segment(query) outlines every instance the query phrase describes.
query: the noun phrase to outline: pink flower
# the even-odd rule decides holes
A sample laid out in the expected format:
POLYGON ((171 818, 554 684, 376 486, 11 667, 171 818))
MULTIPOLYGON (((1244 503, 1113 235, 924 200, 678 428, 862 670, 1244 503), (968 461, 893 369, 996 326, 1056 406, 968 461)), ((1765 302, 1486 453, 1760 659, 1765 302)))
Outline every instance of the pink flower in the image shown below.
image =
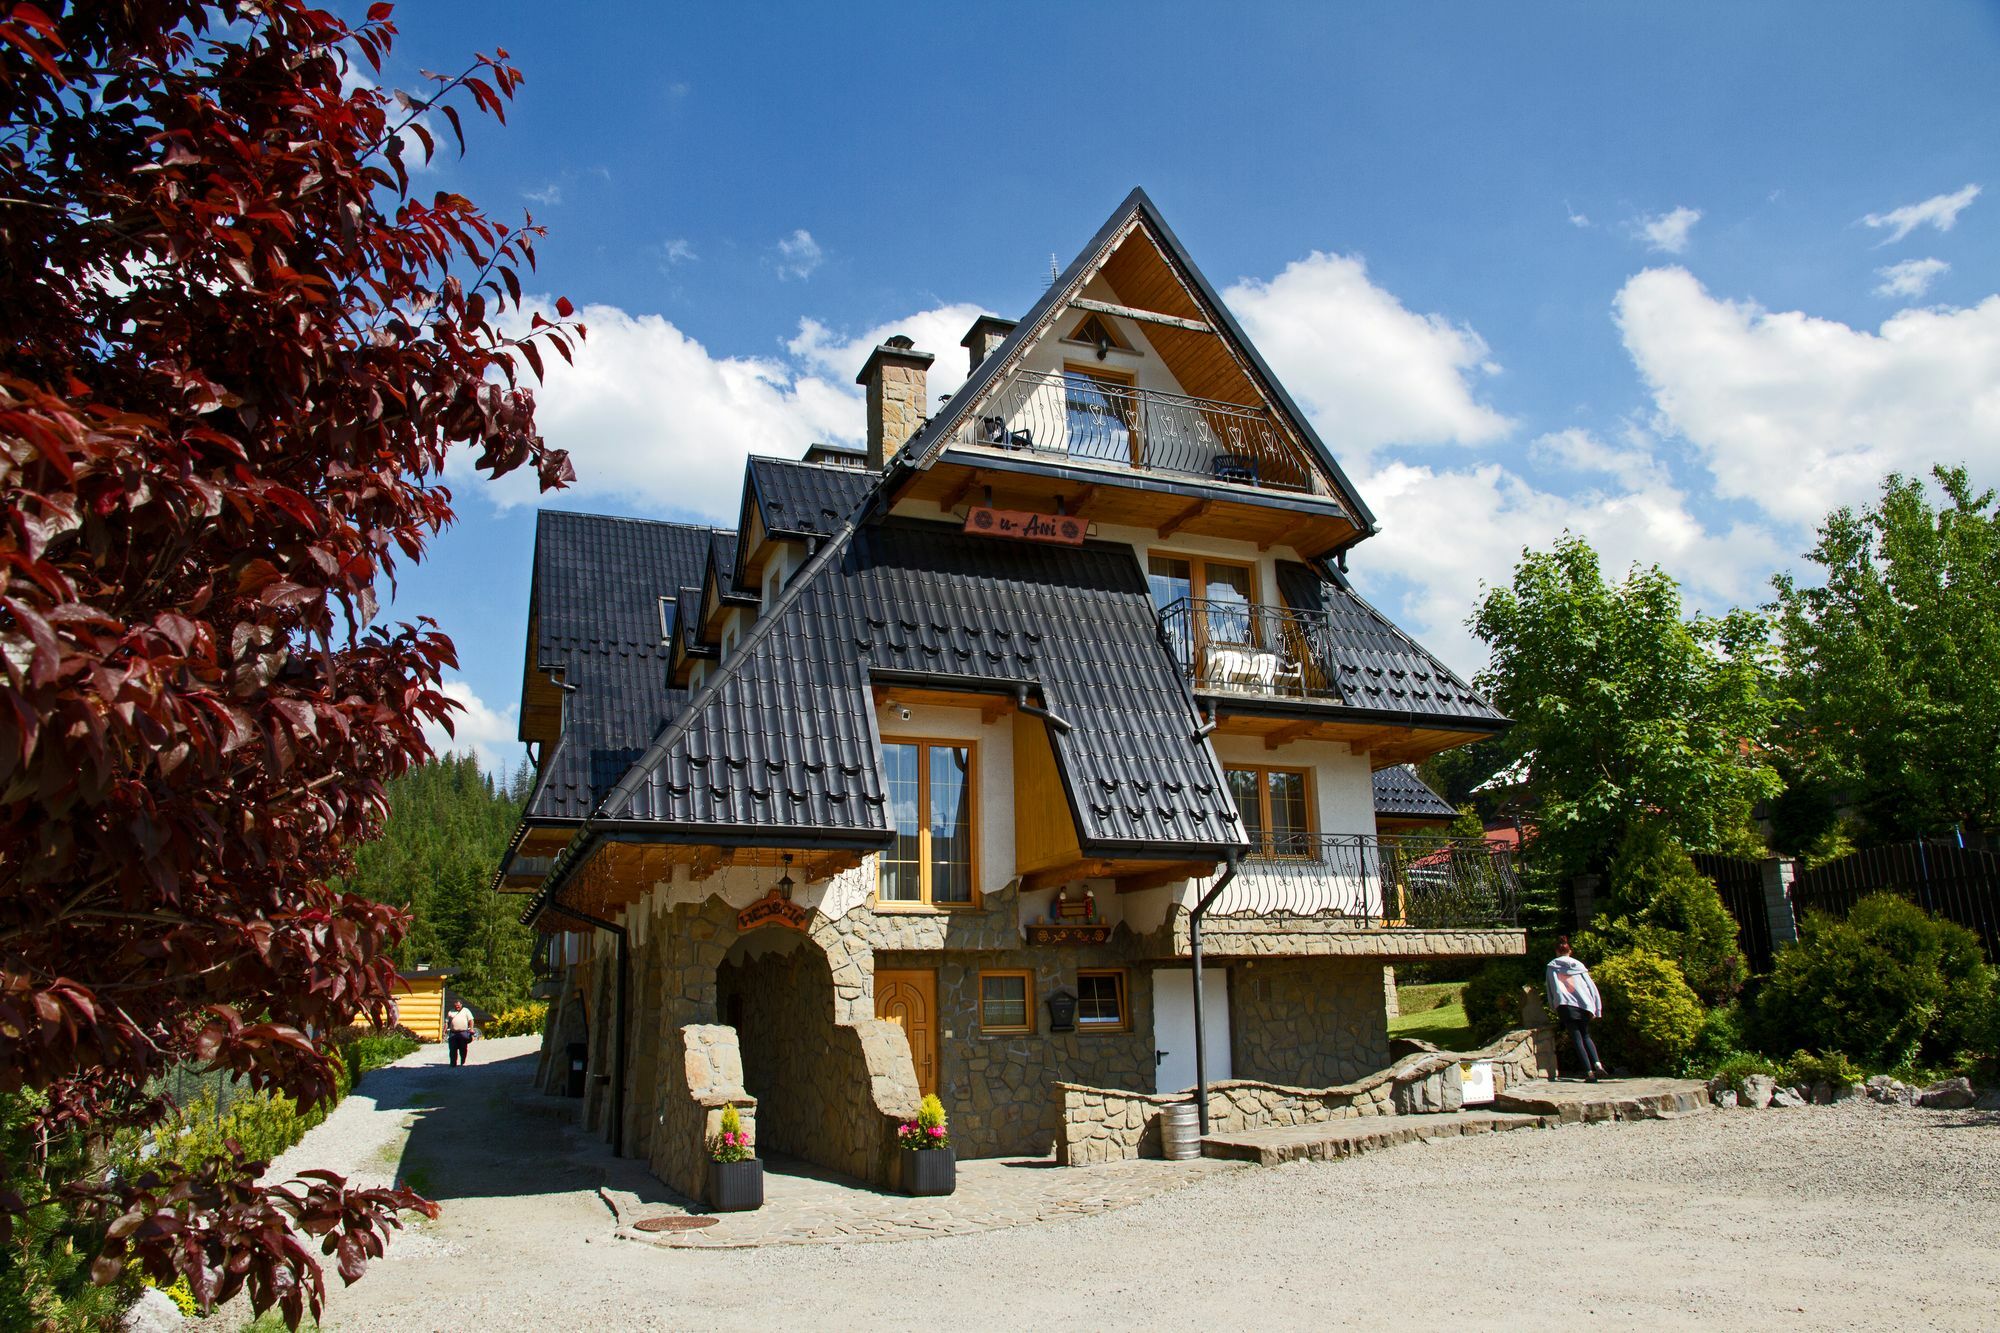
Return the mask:
POLYGON ((943 1128, 938 1126, 930 1126, 928 1132, 931 1137, 942 1137, 945 1132, 943 1128))

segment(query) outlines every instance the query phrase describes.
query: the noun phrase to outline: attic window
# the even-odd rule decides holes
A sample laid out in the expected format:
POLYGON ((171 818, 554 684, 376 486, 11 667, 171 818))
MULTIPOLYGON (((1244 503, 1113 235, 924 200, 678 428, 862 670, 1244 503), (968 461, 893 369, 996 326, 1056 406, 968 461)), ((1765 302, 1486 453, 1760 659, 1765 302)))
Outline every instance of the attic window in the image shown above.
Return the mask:
POLYGON ((662 596, 658 598, 662 640, 667 641, 672 639, 675 617, 676 600, 672 597, 662 596))
POLYGON ((1081 343, 1098 349, 1100 353, 1113 348, 1124 351, 1131 351, 1129 346, 1107 319, 1096 313, 1090 313, 1069 334, 1069 341, 1081 343))

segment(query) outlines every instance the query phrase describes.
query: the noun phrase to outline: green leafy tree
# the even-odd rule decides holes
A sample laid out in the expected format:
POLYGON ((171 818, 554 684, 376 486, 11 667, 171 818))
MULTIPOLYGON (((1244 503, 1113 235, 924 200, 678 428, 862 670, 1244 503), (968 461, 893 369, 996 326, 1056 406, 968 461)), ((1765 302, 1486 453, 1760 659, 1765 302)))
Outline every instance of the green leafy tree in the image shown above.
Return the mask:
MULTIPOLYGON (((1801 706, 1789 726, 1786 750, 1804 785, 1818 789, 1818 825, 1827 824, 1839 802, 1824 793, 1851 793, 1875 836, 1886 841, 1961 828, 1989 835, 2000 830, 2000 557, 2000 509, 1993 490, 1975 492, 1965 467, 1933 469, 1944 502, 1935 506, 1921 481, 1895 474, 1886 479, 1879 503, 1860 514, 1844 507, 1828 517, 1808 558, 1823 571, 1824 583, 1809 587, 1783 574, 1774 579, 1784 678, 1801 706)), ((1822 830, 1807 819, 1791 840, 1802 850, 1822 830)))
POLYGON ((1565 535, 1549 552, 1525 551, 1509 587, 1490 589, 1470 623, 1492 654, 1478 683, 1517 724, 1501 742, 1513 756, 1530 755, 1539 862, 1563 876, 1602 869, 1630 827, 1639 820, 1657 820, 1681 844, 1697 851, 1741 846, 1753 802, 1778 792, 1779 778, 1765 758, 1765 743, 1782 704, 1771 683, 1768 622, 1757 612, 1737 610, 1721 617, 1685 616, 1678 583, 1657 567, 1634 567, 1621 583, 1606 583, 1595 551, 1581 538, 1565 535))
POLYGON ((1591 930, 1577 939, 1578 954, 1596 959, 1640 947, 1673 960, 1704 1005, 1720 1005, 1735 995, 1748 973, 1738 942, 1738 926, 1712 882, 1696 868, 1686 852, 1656 821, 1635 823, 1620 846, 1609 876, 1613 910, 1596 919, 1591 930))

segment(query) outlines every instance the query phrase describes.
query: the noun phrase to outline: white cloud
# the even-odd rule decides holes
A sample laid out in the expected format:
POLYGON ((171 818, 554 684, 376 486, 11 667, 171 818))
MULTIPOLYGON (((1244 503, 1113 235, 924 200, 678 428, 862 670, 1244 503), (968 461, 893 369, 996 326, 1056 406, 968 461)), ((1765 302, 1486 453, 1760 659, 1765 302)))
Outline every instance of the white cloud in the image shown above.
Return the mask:
POLYGON ((1478 669, 1486 653, 1464 624, 1479 600, 1481 587, 1506 584, 1524 548, 1546 549, 1566 530, 1584 537, 1598 550, 1608 577, 1620 577, 1633 563, 1658 564, 1681 581, 1692 607, 1714 612, 1763 599, 1763 581, 1785 552, 1769 532, 1746 523, 1714 532, 1692 512, 1689 499, 1647 451, 1606 445, 1581 431, 1567 431, 1537 440, 1537 453, 1581 472, 1605 473, 1616 484, 1563 495, 1543 489, 1496 461, 1450 470, 1392 461, 1358 479, 1382 530, 1354 553, 1354 576, 1364 595, 1399 594, 1400 623, 1463 674, 1478 669))
POLYGON ((802 228, 779 240, 776 247, 778 258, 777 270, 781 278, 807 279, 820 265, 825 257, 823 249, 807 230, 802 228))
POLYGON ((1652 393, 1658 428, 1687 438, 1711 472, 1719 496, 1752 502, 1777 519, 1809 528, 1838 504, 1866 501, 1889 471, 1921 474, 1934 462, 1990 459, 2000 432, 2000 295, 1967 309, 1903 310, 1871 332, 1830 320, 1714 298, 1689 273, 1678 267, 1643 271, 1626 282, 1614 306, 1627 349, 1652 393))
POLYGON ((1878 244, 1886 245, 1901 241, 1919 226, 1930 225, 1941 231, 1949 231, 1954 227, 1959 214, 1979 196, 1981 189, 1977 184, 1969 184, 1952 193, 1937 195, 1916 203, 1902 206, 1884 213, 1871 213, 1860 220, 1862 224, 1875 229, 1886 229, 1891 233, 1878 244))
POLYGON ((1936 258, 1925 258, 1904 261, 1876 270, 1876 274, 1884 280, 1873 290, 1882 297, 1917 299, 1924 295, 1936 279, 1950 269, 1950 263, 1936 258))
POLYGON ((927 375, 927 387, 934 405, 938 396, 954 392, 969 372, 969 357, 959 344, 974 321, 986 312, 983 307, 963 303, 937 307, 900 320, 891 321, 843 339, 815 319, 800 319, 798 334, 786 344, 788 352, 808 369, 840 385, 851 385, 872 350, 894 334, 910 336, 917 350, 933 353, 935 359, 927 375))
POLYGON ((698 257, 691 243, 686 238, 669 238, 660 244, 660 255, 665 265, 670 266, 697 261, 698 257))
MULTIPOLYGON (((663 516, 690 516, 732 526, 738 515, 744 461, 751 453, 795 457, 813 440, 858 443, 865 438, 864 401, 853 379, 870 349, 891 333, 908 333, 920 348, 938 356, 929 380, 935 392, 950 392, 965 376, 965 357, 957 342, 982 309, 968 305, 945 305, 845 338, 815 320, 803 319, 784 356, 720 357, 659 315, 631 313, 614 306, 592 305, 577 312, 588 331, 572 366, 545 352, 548 381, 537 388, 537 421, 548 443, 570 451, 578 480, 555 501, 566 505, 592 495, 613 495, 663 516)), ((500 505, 543 502, 531 477, 515 474, 479 489, 500 505)), ((509 332, 524 332, 532 310, 509 317, 509 332)), ((455 474, 470 474, 470 459, 454 458, 455 474)))
POLYGON ((1565 210, 1568 220, 1572 226, 1581 229, 1586 229, 1592 226, 1592 221, 1588 216, 1574 209, 1565 200, 1565 210))
POLYGON ((562 189, 558 183, 552 182, 539 189, 524 192, 524 197, 533 202, 548 206, 560 204, 563 198, 562 189))
POLYGON ((514 705, 498 711, 479 698, 470 685, 461 679, 450 679, 441 684, 441 692, 463 707, 453 715, 453 734, 448 734, 442 725, 426 725, 425 736, 435 754, 453 753, 474 755, 487 773, 499 777, 519 766, 525 756, 518 740, 514 705))
POLYGON ((1286 387, 1303 406, 1336 454, 1358 457, 1387 444, 1477 444, 1504 437, 1513 423, 1475 395, 1479 378, 1498 373, 1486 343, 1473 329, 1441 315, 1415 313, 1370 279, 1360 257, 1315 252, 1268 281, 1244 279, 1223 292, 1224 299, 1286 387))
POLYGON ((1669 213, 1657 215, 1644 215, 1633 224, 1635 232, 1651 250, 1678 255, 1687 251, 1692 229, 1703 216, 1701 210, 1678 205, 1669 213))

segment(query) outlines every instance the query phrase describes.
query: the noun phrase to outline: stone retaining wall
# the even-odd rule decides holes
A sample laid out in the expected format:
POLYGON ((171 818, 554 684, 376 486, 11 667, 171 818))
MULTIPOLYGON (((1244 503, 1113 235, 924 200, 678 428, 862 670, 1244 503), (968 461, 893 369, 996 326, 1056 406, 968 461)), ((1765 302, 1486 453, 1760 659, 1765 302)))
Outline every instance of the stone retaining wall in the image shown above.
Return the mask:
MULTIPOLYGON (((1353 1116, 1434 1113, 1459 1110, 1462 1097, 1460 1061, 1485 1060, 1493 1062, 1496 1089, 1539 1078, 1554 1070, 1555 1037, 1548 1029, 1519 1029, 1481 1050, 1464 1054, 1422 1049, 1367 1077, 1346 1084, 1315 1089, 1248 1080, 1222 1081, 1209 1086, 1210 1129, 1220 1132, 1324 1122, 1353 1116)), ((1161 1157, 1160 1120, 1166 1106, 1188 1100, 1186 1095, 1158 1095, 1058 1083, 1055 1096, 1059 1111, 1057 1162, 1067 1165, 1087 1165, 1136 1157, 1161 1157)))

